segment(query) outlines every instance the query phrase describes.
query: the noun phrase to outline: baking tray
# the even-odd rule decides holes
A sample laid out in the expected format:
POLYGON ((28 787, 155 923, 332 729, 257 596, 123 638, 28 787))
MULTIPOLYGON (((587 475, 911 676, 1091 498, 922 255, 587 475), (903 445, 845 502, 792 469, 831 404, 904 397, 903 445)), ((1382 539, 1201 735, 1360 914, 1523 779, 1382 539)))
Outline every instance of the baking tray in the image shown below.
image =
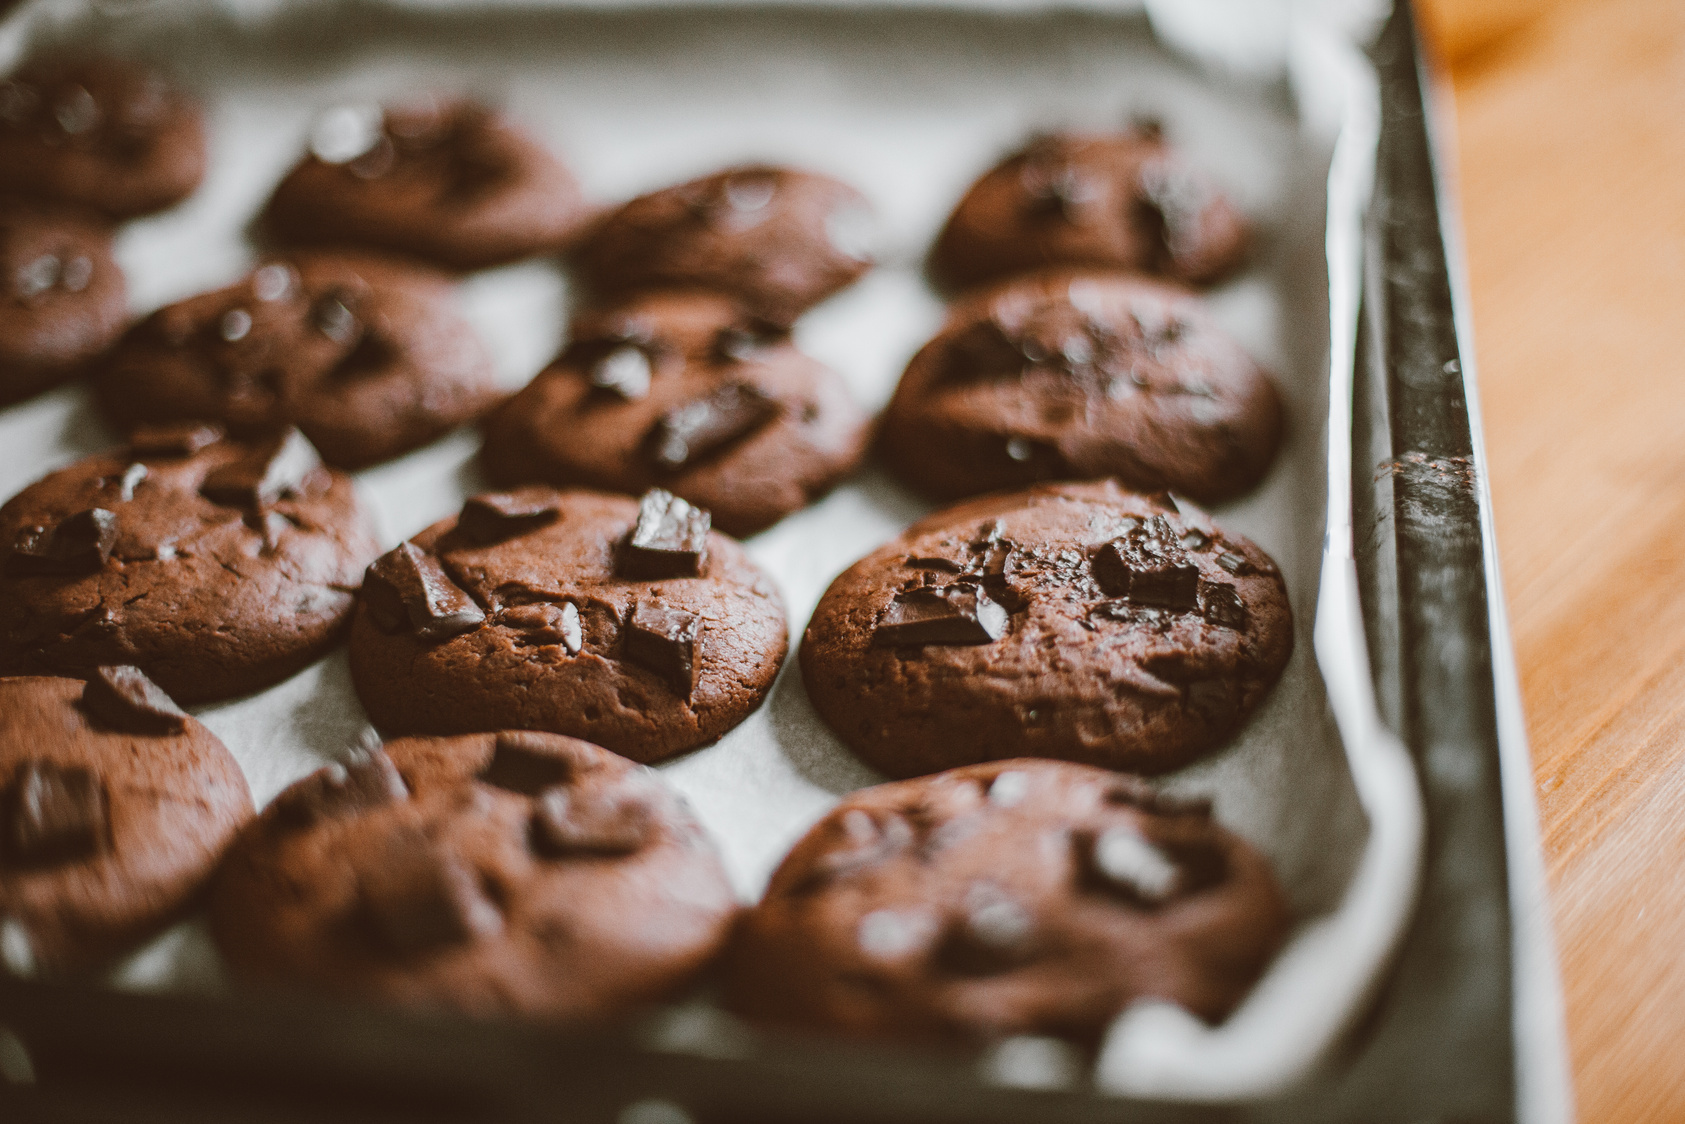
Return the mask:
MULTIPOLYGON (((677 1009, 628 1028, 584 1032, 411 1017, 301 998, 145 995, 0 980, 0 1104, 21 1118, 570 1120, 673 1124, 683 1121, 1202 1120, 1551 1120, 1566 1109, 1559 1030, 1553 1029, 1548 947, 1541 944, 1536 843, 1514 687, 1493 579, 1490 530, 1454 307, 1415 48, 1406 10, 1388 23, 1375 52, 1383 114, 1375 199, 1360 247, 1330 238, 1330 270, 1362 263, 1364 308, 1355 340, 1334 338, 1332 351, 1356 347, 1347 480, 1330 480, 1330 496, 1350 495, 1349 521, 1331 518, 1325 559, 1353 567, 1379 712, 1415 755, 1427 816, 1421 904, 1386 982, 1320 1070, 1287 1093, 1224 1104, 1157 1103, 1081 1091, 1013 1089, 1036 1059, 968 1056, 753 1036, 701 1005, 677 1009)), ((1341 625, 1357 627, 1357 604, 1330 603, 1326 586, 1317 617, 1319 651, 1341 625)), ((1373 158, 1348 143, 1347 160, 1373 158)))

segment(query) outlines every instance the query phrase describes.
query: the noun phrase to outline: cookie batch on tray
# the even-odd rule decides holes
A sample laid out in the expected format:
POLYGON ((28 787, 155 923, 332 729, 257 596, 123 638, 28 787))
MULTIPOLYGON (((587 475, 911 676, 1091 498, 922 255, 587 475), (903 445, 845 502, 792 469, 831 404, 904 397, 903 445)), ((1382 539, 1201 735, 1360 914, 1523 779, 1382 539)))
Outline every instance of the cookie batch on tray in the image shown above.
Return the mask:
POLYGON ((428 1008, 573 1019, 614 1017, 682 994, 712 973, 725 1003, 751 1019, 852 1034, 978 1041, 1029 1032, 1093 1043, 1126 1005, 1151 997, 1219 1022, 1241 1001, 1287 936, 1292 916, 1266 860, 1198 803, 1165 798, 1146 781, 1212 754, 1241 730, 1284 670, 1295 636, 1283 577, 1267 553, 1178 497, 1221 504, 1258 486, 1282 439, 1282 402, 1269 378, 1190 290, 1236 269, 1250 239, 1239 210, 1153 126, 1037 137, 971 186, 936 239, 927 272, 953 299, 945 324, 912 361, 876 427, 840 376, 791 342, 796 319, 870 270, 878 238, 867 198, 834 177, 774 164, 737 165, 606 208, 587 201, 560 159, 494 107, 431 93, 323 112, 256 223, 263 251, 249 275, 130 323, 111 224, 179 203, 204 176, 203 110, 165 77, 118 58, 56 56, 26 63, 0 89, 0 401, 83 377, 121 442, 32 483, 0 508, 0 957, 9 972, 61 976, 96 970, 204 901, 223 957, 240 977, 428 1008), (952 502, 841 572, 804 626, 799 669, 816 712, 852 752, 895 781, 849 794, 796 844, 752 909, 739 903, 707 832, 649 764, 713 743, 763 704, 789 650, 781 593, 739 542, 813 502, 858 470, 871 449, 914 492, 952 502), (226 747, 177 704, 221 701, 276 684, 348 638, 355 693, 380 732, 280 793, 259 815, 226 747), (455 307, 453 273, 538 256, 562 257, 583 290, 566 347, 516 395, 497 390, 485 346, 455 307), (478 420, 491 490, 382 553, 350 476, 478 420))

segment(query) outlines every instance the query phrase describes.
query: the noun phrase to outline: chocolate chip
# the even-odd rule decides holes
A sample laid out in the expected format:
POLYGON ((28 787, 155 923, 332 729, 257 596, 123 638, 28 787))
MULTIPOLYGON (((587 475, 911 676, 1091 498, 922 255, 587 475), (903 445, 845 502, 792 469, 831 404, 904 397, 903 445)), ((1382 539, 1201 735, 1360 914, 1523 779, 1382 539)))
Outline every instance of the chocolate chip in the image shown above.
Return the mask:
POLYGON ((1235 630, 1241 630, 1246 627, 1247 617, 1246 609, 1234 586, 1201 580, 1199 590, 1199 611, 1206 621, 1212 624, 1235 630))
POLYGON ((979 584, 957 583, 941 589, 918 589, 898 594, 878 622, 873 632, 873 643, 878 646, 969 645, 992 643, 1004 635, 1008 620, 1007 609, 989 598, 979 584))
POLYGON ((218 426, 196 422, 139 426, 130 435, 129 449, 132 454, 144 458, 168 458, 187 457, 223 439, 223 430, 218 426))
POLYGON ((310 312, 310 319, 313 326, 335 343, 345 346, 351 344, 360 332, 361 326, 351 307, 355 298, 346 290, 335 288, 323 294, 313 302, 310 312))
POLYGON ((589 368, 588 377, 593 386, 611 391, 627 401, 640 399, 647 395, 653 376, 653 367, 649 357, 643 349, 633 344, 626 344, 615 348, 589 368))
POLYGON ((856 941, 862 953, 874 960, 889 962, 901 960, 924 951, 940 928, 937 920, 926 910, 914 908, 897 910, 883 909, 874 910, 862 916, 856 931, 856 941))
POLYGON ((1000 888, 986 882, 976 882, 969 888, 961 915, 949 926, 939 951, 940 960, 950 969, 963 973, 981 975, 1001 972, 1023 963, 1033 954, 1036 922, 1030 911, 1000 888))
POLYGON ((679 695, 688 700, 692 695, 700 665, 703 625, 702 619, 694 614, 641 601, 632 610, 624 636, 624 654, 626 659, 660 677, 679 695))
POLYGON ((560 606, 548 603, 525 604, 506 609, 499 613, 496 623, 521 631, 533 642, 548 644, 562 644, 570 655, 577 655, 583 648, 583 636, 578 609, 573 602, 563 602, 560 606))
POLYGON ((414 827, 394 832, 361 863, 357 878, 364 912, 382 943, 399 956, 416 956, 498 935, 503 929, 502 915, 486 896, 474 871, 455 853, 414 827))
POLYGON ((81 703, 86 712, 111 729, 154 735, 178 734, 186 729, 188 716, 163 689, 153 682, 140 668, 130 665, 99 666, 84 687, 81 703))
POLYGON ((1105 593, 1139 604, 1182 611, 1196 608, 1199 582, 1198 568, 1189 560, 1168 520, 1162 516, 1153 516, 1140 527, 1104 545, 1093 559, 1093 575, 1105 593))
POLYGON ((376 625, 391 633, 407 628, 423 639, 442 640, 475 629, 485 621, 485 614, 467 593, 454 584, 435 557, 406 541, 371 564, 365 573, 361 594, 376 625))
POLYGON ((574 772, 572 759, 559 754, 546 743, 520 731, 508 731, 497 735, 493 755, 477 778, 484 783, 525 796, 536 796, 550 788, 568 784, 574 772))
POLYGON ((748 361, 766 344, 765 340, 754 331, 740 326, 728 326, 719 330, 714 337, 711 348, 711 358, 718 363, 738 363, 748 361))
POLYGON ((313 475, 321 470, 322 463, 315 449, 299 430, 290 427, 281 434, 257 445, 244 455, 213 470, 206 476, 200 487, 201 494, 216 503, 261 511, 283 497, 300 492, 313 475))
POLYGON ((1225 571, 1238 576, 1242 576, 1252 573, 1254 568, 1250 562, 1240 553, 1225 551, 1217 557, 1216 561, 1225 571))
POLYGON ((769 423, 779 412, 778 402, 747 382, 731 381, 702 396, 665 412, 652 427, 645 440, 646 453, 660 467, 677 470, 697 461, 769 423))
POLYGON ((29 527, 20 531, 13 545, 8 567, 15 573, 23 575, 82 575, 98 572, 108 560, 117 535, 118 520, 114 512, 101 508, 91 508, 68 516, 52 527, 29 527))
POLYGON ((4 854, 9 863, 21 867, 54 865, 88 858, 110 847, 106 788, 91 770, 42 759, 29 759, 15 773, 4 803, 4 854))
POLYGON ((651 489, 640 498, 638 519, 618 552, 616 576, 638 580, 649 580, 700 576, 705 563, 711 520, 710 513, 662 489, 651 489))
POLYGON ((1091 883, 1143 905, 1160 905, 1177 895, 1182 887, 1182 871, 1171 856, 1150 842, 1131 825, 1117 825, 1098 833, 1085 833, 1074 837, 1080 864, 1091 883))
POLYGON ((553 495, 530 498, 511 493, 488 493, 468 498, 464 504, 458 517, 457 530, 474 542, 485 545, 526 534, 555 522, 560 516, 560 507, 553 495))
POLYGON ((538 854, 548 857, 561 857, 573 855, 624 855, 637 851, 648 843, 655 830, 655 816, 647 800, 635 794, 579 793, 553 788, 537 798, 531 824, 531 845, 538 854))
POLYGON ((330 763, 284 790, 274 801, 275 813, 281 822, 292 827, 305 827, 323 820, 352 814, 407 799, 409 792, 397 770, 383 749, 378 746, 360 746, 350 752, 343 761, 330 763))

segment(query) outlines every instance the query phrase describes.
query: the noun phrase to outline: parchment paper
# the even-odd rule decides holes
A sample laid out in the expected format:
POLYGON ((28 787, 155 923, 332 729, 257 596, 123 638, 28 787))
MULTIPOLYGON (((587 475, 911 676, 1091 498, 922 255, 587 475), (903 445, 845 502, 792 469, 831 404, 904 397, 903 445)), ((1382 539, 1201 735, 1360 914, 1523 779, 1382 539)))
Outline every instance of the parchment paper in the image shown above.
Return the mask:
MULTIPOLYGON (((1293 944, 1244 1006, 1222 1028, 1207 1028, 1176 1008, 1149 1003, 1124 1014, 1104 1049, 1095 1079, 1102 1089, 1191 1099, 1257 1095, 1303 1078, 1352 1016, 1409 914, 1421 818, 1413 778, 1399 748, 1373 719, 1354 585, 1345 590, 1350 531, 1328 521, 1344 503, 1342 380, 1348 380, 1359 215, 1373 155, 1373 105, 1364 101, 1366 69, 1336 36, 1290 35, 1291 70, 1270 79, 1222 77, 1163 46, 1141 20, 1117 12, 154 3, 93 13, 70 0, 35 1, 0 32, 0 66, 36 43, 97 40, 165 63, 205 98, 213 147, 210 175, 199 194, 172 212, 123 229, 118 250, 136 313, 226 283, 257 262, 248 224, 299 151, 315 113, 343 102, 460 89, 502 104, 571 162, 591 197, 606 203, 742 160, 788 161, 835 174, 857 185, 878 207, 884 226, 884 265, 803 319, 797 343, 844 374, 860 400, 881 407, 910 355, 935 331, 942 310, 918 272, 922 252, 967 183, 1036 128, 1118 126, 1135 113, 1153 113, 1258 224, 1262 236, 1250 268, 1209 296, 1218 318, 1277 378, 1287 406, 1288 438, 1273 472, 1254 495, 1216 513, 1269 550, 1286 575, 1297 631, 1295 655, 1275 691, 1230 748, 1166 781, 1176 791, 1212 794, 1220 818, 1272 858, 1300 923, 1293 944), (1325 573, 1324 550, 1343 533, 1346 561, 1325 573)), ((720 845, 735 884, 747 902, 789 846, 843 792, 881 780, 842 748, 809 708, 793 656, 764 707, 718 743, 661 767, 690 800, 720 845)), ((354 742, 367 728, 340 651, 270 691, 197 711, 242 763, 258 804, 354 742)), ((819 595, 838 572, 928 509, 874 470, 748 543, 781 587, 796 641, 819 595)), ((568 286, 552 263, 528 263, 468 277, 463 304, 493 349, 502 383, 520 387, 555 352, 562 338, 568 286)), ((466 431, 357 478, 389 545, 453 511, 482 484, 466 431)), ((0 495, 113 441, 79 387, 0 412, 0 495)), ((224 987, 212 948, 197 923, 178 927, 113 975, 119 987, 224 987)), ((1021 1042, 997 1052, 994 1080, 1063 1081, 1060 1068, 1010 1060, 1041 1056, 1021 1042)))

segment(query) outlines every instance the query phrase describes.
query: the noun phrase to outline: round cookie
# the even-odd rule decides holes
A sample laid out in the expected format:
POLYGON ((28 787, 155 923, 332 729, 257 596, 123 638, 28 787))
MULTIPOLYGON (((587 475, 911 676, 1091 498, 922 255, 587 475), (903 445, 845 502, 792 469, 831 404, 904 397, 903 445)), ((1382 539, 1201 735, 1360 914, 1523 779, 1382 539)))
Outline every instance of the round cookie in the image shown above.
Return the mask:
POLYGON ((365 579, 351 637, 351 670, 356 691, 374 723, 388 733, 452 734, 521 727, 579 736, 640 762, 655 762, 715 740, 760 706, 787 652, 787 623, 779 593, 737 542, 709 529, 709 514, 657 489, 639 501, 616 495, 529 486, 468 499, 459 516, 438 522, 372 564, 365 579))
POLYGON ((0 970, 19 975, 61 976, 96 968, 179 918, 194 903, 226 846, 253 811, 244 776, 222 743, 133 667, 100 667, 87 682, 61 678, 0 678, 0 970))
POLYGON ((1240 346, 1219 328, 1198 298, 1177 287, 1115 272, 1056 270, 1022 277, 956 306, 943 330, 912 359, 882 419, 878 445, 889 466, 907 485, 942 501, 1049 480, 1114 477, 1143 490, 1169 490, 1204 503, 1222 502, 1252 489, 1266 472, 1280 443, 1282 412, 1275 386, 1240 346))
POLYGON ((1212 751, 1237 730, 1280 675, 1294 642, 1284 581, 1273 561, 1253 543, 1217 528, 1202 512, 1105 482, 1051 485, 978 499, 929 516, 840 574, 823 596, 805 633, 799 660, 808 694, 821 717, 863 760, 892 777, 910 777, 962 765, 1023 756, 1058 758, 1143 773, 1172 771, 1212 751))
POLYGON ((106 350, 122 331, 129 317, 124 275, 112 257, 110 229, 83 210, 0 195, 0 406, 21 400, 80 374, 90 360, 106 350))
POLYGON ((1209 804, 1158 799, 1138 778, 1068 763, 1015 759, 852 792, 801 840, 776 871, 761 903, 743 918, 730 953, 730 1002, 750 1017, 865 1036, 976 1041, 1016 1034, 1058 1035, 1095 1043, 1118 1013, 1139 1000, 1170 1001, 1213 1024, 1228 1016, 1261 975, 1291 926, 1288 906, 1264 856, 1211 819, 1209 804))
POLYGON ((590 214, 572 175, 552 154, 501 114, 466 99, 423 98, 399 104, 340 106, 320 116, 313 130, 309 151, 276 188, 264 214, 268 231, 284 242, 312 245, 353 245, 411 254, 453 269, 477 269, 563 249, 590 214))
POLYGON ((533 480, 637 493, 657 485, 710 510, 720 529, 746 537, 807 505, 857 468, 867 445, 869 418, 853 400, 840 376, 794 348, 785 333, 745 316, 731 298, 697 291, 643 294, 614 309, 586 313, 575 322, 570 345, 554 363, 486 420, 482 461, 495 484, 510 485, 533 480))
POLYGON ((196 419, 216 419, 241 436, 272 432, 290 424, 298 426, 331 465, 352 470, 383 461, 425 444, 490 407, 500 396, 485 347, 456 309, 449 281, 433 271, 370 257, 309 252, 266 263, 238 284, 164 307, 134 326, 98 367, 95 391, 106 417, 119 428, 196 419))
POLYGON ((1153 273, 1191 284, 1213 283, 1232 271, 1244 256, 1250 236, 1246 221, 1214 182, 1170 147, 1157 127, 1150 124, 1117 134, 1057 133, 1042 135, 981 177, 965 194, 937 239, 927 263, 931 277, 941 287, 958 290, 1048 265, 1087 265, 1153 273))
POLYGON ((326 469, 297 430, 253 443, 220 441, 214 428, 186 425, 137 431, 128 448, 86 458, 31 485, 0 508, 0 674, 89 674, 100 664, 134 664, 182 703, 202 703, 244 694, 281 681, 322 655, 341 638, 363 570, 379 549, 349 478, 326 469))
POLYGON ((813 305, 857 280, 872 266, 876 221, 867 200, 849 185, 817 173, 770 165, 743 165, 636 198, 602 219, 574 250, 573 261, 592 293, 601 301, 644 289, 697 287, 734 295, 754 315, 785 327, 813 305))
POLYGON ((156 71, 133 61, 97 55, 43 57, 25 64, 8 79, 0 80, 0 190, 13 190, 89 207, 114 218, 127 218, 159 211, 182 201, 196 189, 206 172, 206 146, 203 116, 199 106, 156 71))
POLYGON ((232 968, 252 979, 291 982, 407 1006, 566 1019, 606 1018, 674 995, 707 967, 727 937, 738 906, 716 852, 687 807, 654 773, 586 742, 548 734, 517 732, 442 739, 407 739, 355 753, 289 787, 240 837, 219 874, 211 906, 212 933, 232 968))

